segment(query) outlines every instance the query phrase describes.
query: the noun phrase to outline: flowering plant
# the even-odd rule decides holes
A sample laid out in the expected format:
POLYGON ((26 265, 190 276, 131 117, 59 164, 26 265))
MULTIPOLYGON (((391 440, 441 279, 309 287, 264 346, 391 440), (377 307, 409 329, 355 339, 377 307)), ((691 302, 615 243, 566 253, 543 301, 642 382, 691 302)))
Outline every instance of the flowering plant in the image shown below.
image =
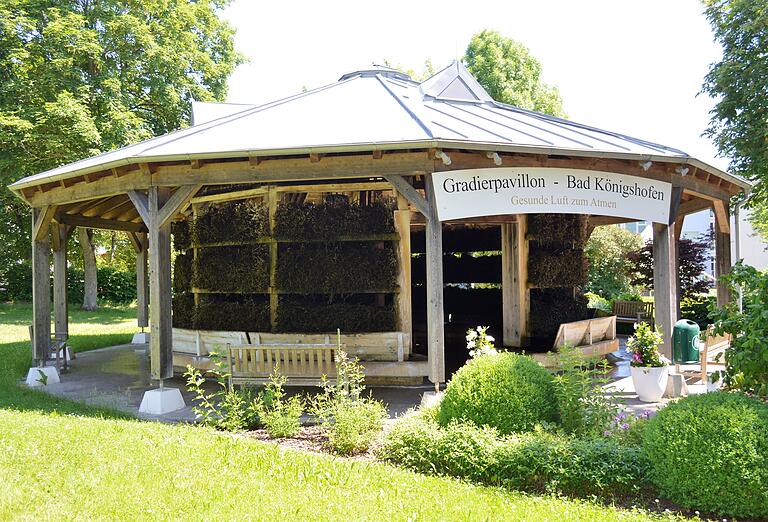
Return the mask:
POLYGON ((487 333, 488 326, 477 326, 477 329, 469 329, 467 332, 466 338, 470 356, 473 358, 483 355, 493 355, 498 353, 493 343, 495 339, 487 333))
POLYGON ((663 341, 662 335, 658 328, 651 329, 649 324, 644 322, 634 325, 635 332, 634 336, 630 337, 627 342, 627 351, 632 353, 631 366, 638 367, 660 367, 667 365, 662 359, 658 347, 663 341))

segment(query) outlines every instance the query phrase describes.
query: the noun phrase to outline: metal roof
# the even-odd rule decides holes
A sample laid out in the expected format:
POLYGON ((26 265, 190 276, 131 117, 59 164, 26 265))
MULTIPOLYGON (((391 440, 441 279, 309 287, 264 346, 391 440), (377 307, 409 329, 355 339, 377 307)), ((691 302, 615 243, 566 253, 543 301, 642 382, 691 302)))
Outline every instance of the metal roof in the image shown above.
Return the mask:
POLYGON ((233 157, 248 155, 274 155, 434 147, 560 154, 688 163, 713 173, 745 188, 750 186, 745 181, 692 158, 680 150, 494 101, 458 60, 422 83, 415 82, 403 73, 380 66, 343 75, 337 82, 262 105, 211 104, 195 102, 194 107, 194 126, 24 178, 10 186, 15 189, 133 163, 159 161, 233 157))

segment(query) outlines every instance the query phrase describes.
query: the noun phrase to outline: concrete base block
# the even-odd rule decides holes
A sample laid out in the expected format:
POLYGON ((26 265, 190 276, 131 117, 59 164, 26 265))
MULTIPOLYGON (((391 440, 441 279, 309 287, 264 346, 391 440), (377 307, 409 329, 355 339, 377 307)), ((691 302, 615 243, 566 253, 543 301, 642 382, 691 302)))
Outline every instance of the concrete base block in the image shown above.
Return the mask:
POLYGON ((132 339, 131 344, 147 344, 151 341, 149 341, 150 336, 149 332, 140 332, 134 334, 132 339))
POLYGON ((670 398, 675 398, 688 396, 688 388, 683 375, 676 373, 670 373, 668 377, 667 386, 663 397, 670 398))
POLYGON ((33 367, 29 369, 26 381, 27 386, 32 387, 37 387, 52 384, 60 383, 60 378, 57 369, 53 366, 47 366, 43 367, 33 367))
POLYGON ((438 392, 430 391, 423 394, 421 403, 420 407, 429 407, 434 405, 439 404, 443 397, 444 392, 438 392))
POLYGON ((185 403, 179 389, 175 388, 160 388, 151 390, 145 392, 139 409, 139 413, 146 413, 154 415, 160 415, 172 412, 181 409, 185 407, 185 403))

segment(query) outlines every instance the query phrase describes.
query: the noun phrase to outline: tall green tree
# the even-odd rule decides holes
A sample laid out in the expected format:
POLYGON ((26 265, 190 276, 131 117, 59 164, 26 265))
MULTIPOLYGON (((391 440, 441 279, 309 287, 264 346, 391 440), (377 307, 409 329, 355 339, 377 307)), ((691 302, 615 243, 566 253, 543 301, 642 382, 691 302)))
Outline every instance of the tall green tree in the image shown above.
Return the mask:
MULTIPOLYGON (((226 95, 228 77, 242 59, 234 49, 232 28, 218 16, 230 0, 0 0, 0 183, 6 185, 22 177, 186 126, 190 119, 190 100, 221 101, 226 95)), ((0 239, 5 247, 0 254, 0 269, 30 257, 30 211, 4 187, 0 196, 0 239)))
POLYGON ((713 138, 721 154, 729 158, 732 171, 745 177, 755 183, 749 205, 768 205, 768 53, 768 4, 763 0, 704 0, 705 14, 713 29, 716 41, 722 46, 723 53, 722 60, 712 65, 703 85, 703 92, 718 100, 711 112, 711 122, 705 134, 713 138))
POLYGON ((627 255, 640 249, 645 245, 641 236, 617 225, 595 227, 585 247, 585 253, 589 261, 589 277, 588 290, 608 299, 614 299, 621 295, 632 292, 631 273, 631 265, 627 255))
POLYGON ((538 60, 532 56, 524 45, 495 31, 483 30, 471 38, 463 59, 469 71, 476 77, 478 81, 495 100, 522 108, 538 111, 560 117, 564 117, 561 98, 557 88, 545 84, 541 79, 542 66, 538 60))

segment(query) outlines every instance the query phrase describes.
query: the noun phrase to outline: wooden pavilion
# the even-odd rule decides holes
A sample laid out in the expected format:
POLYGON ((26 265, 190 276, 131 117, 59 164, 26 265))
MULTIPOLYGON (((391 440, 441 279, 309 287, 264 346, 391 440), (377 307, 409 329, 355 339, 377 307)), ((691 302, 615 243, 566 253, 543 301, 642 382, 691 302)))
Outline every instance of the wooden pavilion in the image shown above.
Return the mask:
MULTIPOLYGON (((10 185, 11 190, 33 208, 34 357, 38 364, 47 359, 51 332, 50 307, 53 301, 55 333, 67 333, 67 239, 75 226, 122 231, 131 236, 137 255, 138 325, 150 327, 151 374, 159 381, 173 376, 174 362, 194 360, 200 353, 175 353, 175 344, 186 342, 172 325, 171 224, 203 205, 220 200, 260 196, 269 206, 271 220, 277 205, 296 194, 389 192, 397 199, 395 222, 399 236, 398 321, 393 357, 382 360, 381 376, 427 376, 432 383, 445 382, 442 224, 501 225, 504 346, 520 346, 527 334, 529 319, 526 214, 543 211, 545 193, 556 186, 559 199, 546 202, 554 212, 588 214, 590 227, 647 219, 653 222, 656 324, 669 333, 678 317, 676 247, 685 215, 711 208, 716 216, 716 273, 725 274, 730 266, 729 198, 749 188, 746 182, 672 148, 494 102, 461 63, 454 63, 424 82, 417 83, 404 74, 381 66, 346 74, 336 83, 263 105, 196 104, 194 126, 32 176, 10 185), (412 321, 410 293, 410 231, 420 227, 426 230, 427 361, 409 361, 412 321), (53 300, 49 284, 51 249, 53 253, 53 300), (584 197, 578 201, 568 196, 580 191, 584 197), (597 188, 605 197, 594 204, 597 188), (599 187, 583 182, 593 176, 599 187)), ((726 288, 718 283, 718 303, 729 300, 726 288)), ((370 350, 383 336, 366 339, 370 350)))

